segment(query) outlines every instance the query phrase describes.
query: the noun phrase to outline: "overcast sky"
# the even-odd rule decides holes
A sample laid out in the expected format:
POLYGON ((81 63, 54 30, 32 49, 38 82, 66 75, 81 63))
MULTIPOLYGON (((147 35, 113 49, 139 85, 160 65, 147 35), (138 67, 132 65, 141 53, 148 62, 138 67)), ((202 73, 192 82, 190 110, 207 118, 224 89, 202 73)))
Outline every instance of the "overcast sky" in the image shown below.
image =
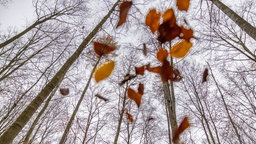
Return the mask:
POLYGON ((10 2, 5 6, 0 5, 0 29, 1 31, 6 30, 8 26, 19 28, 24 28, 25 25, 29 23, 29 20, 31 23, 31 18, 33 17, 34 13, 34 9, 32 4, 32 0, 13 0, 10 2))

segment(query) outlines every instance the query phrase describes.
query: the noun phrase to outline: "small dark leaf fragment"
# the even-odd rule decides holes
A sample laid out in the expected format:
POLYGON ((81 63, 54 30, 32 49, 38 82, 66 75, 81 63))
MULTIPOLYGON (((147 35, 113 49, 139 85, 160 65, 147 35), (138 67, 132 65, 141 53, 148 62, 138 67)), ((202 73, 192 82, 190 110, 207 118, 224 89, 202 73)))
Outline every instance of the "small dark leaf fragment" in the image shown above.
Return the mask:
POLYGON ((106 102, 110 100, 104 97, 99 94, 97 94, 94 96, 106 102))
POLYGON ((60 88, 60 93, 64 96, 68 95, 69 93, 69 89, 67 88, 60 88))
POLYGON ((208 68, 205 68, 204 72, 203 73, 202 83, 206 82, 207 80, 208 72, 208 68))
POLYGON ((136 77, 136 75, 126 74, 124 77, 124 78, 120 83, 119 85, 121 86, 122 85, 126 82, 136 77))

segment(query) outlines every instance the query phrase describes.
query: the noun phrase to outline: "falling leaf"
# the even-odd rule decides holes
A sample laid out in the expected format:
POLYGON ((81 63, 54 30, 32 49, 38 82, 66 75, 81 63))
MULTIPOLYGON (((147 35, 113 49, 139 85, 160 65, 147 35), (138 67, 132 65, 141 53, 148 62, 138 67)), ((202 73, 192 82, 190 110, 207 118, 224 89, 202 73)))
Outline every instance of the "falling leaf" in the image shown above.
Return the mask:
POLYGON ((95 53, 99 55, 99 56, 103 56, 101 55, 107 54, 115 50, 116 48, 112 46, 106 45, 108 44, 103 44, 98 42, 94 42, 94 49, 95 53))
POLYGON ((127 119, 132 123, 134 121, 132 115, 127 112, 126 111, 127 119))
POLYGON ((148 116, 147 121, 151 121, 155 119, 153 117, 149 117, 148 116))
POLYGON ((146 57, 147 55, 147 48, 145 43, 143 43, 143 53, 146 57))
POLYGON ((161 62, 163 62, 164 59, 167 59, 168 55, 168 51, 164 48, 160 48, 157 52, 157 59, 161 62))
POLYGON ((189 51, 192 46, 192 43, 188 41, 184 40, 182 40, 182 41, 173 46, 170 50, 170 55, 173 57, 177 58, 181 58, 185 56, 189 51))
POLYGON ((140 67, 135 67, 136 76, 137 75, 144 75, 145 67, 146 66, 142 66, 140 67))
POLYGON ((135 100, 135 102, 139 108, 139 105, 140 107, 142 95, 134 91, 133 89, 129 88, 128 87, 127 93, 129 98, 133 100, 134 102, 135 100))
POLYGON ((186 130, 190 125, 188 118, 189 117, 185 117, 181 123, 177 130, 174 134, 173 141, 175 141, 179 138, 180 134, 186 130))
POLYGON ((161 68, 160 66, 154 67, 150 67, 150 64, 148 64, 147 63, 146 68, 149 72, 159 73, 161 68))
POLYGON ((138 89, 138 93, 142 95, 144 94, 144 84, 140 83, 138 89))
POLYGON ((145 24, 150 27, 151 32, 153 33, 158 30, 159 24, 161 13, 157 12, 156 9, 151 9, 148 13, 146 17, 146 19, 145 24))
POLYGON ((99 94, 97 94, 94 96, 100 99, 105 101, 106 103, 108 100, 110 100, 104 97, 99 94))
POLYGON ((162 67, 161 65, 160 75, 163 83, 167 82, 169 79, 173 79, 173 69, 171 65, 170 67, 170 63, 165 59, 163 62, 162 67))
POLYGON ((181 32, 181 28, 176 24, 173 25, 175 26, 170 26, 170 20, 165 22, 164 22, 159 26, 158 30, 159 34, 158 39, 159 42, 164 43, 170 41, 179 36, 181 32))
POLYGON ((64 96, 68 95, 69 93, 69 89, 67 88, 60 88, 60 93, 64 96))
POLYGON ((102 80, 107 78, 112 72, 115 66, 115 62, 114 61, 111 61, 107 62, 103 64, 98 68, 97 69, 94 74, 95 81, 98 82, 102 80))
POLYGON ((180 35, 181 38, 186 40, 189 41, 193 36, 193 30, 191 29, 187 29, 182 26, 181 27, 181 37, 180 35))
POLYGON ((208 72, 208 68, 205 68, 204 72, 203 73, 202 83, 206 82, 207 80, 208 72))
POLYGON ((119 20, 117 26, 118 27, 122 25, 122 24, 126 22, 127 16, 130 9, 132 5, 132 2, 130 1, 127 1, 123 2, 120 6, 119 20))
POLYGON ((175 14, 172 8, 168 9, 164 12, 163 17, 163 22, 165 22, 169 21, 169 26, 171 27, 175 26, 176 22, 176 19, 175 14))
POLYGON ((134 75, 126 74, 124 77, 124 78, 119 85, 121 86, 122 85, 126 82, 136 77, 136 75, 134 75))
POLYGON ((190 0, 176 0, 176 4, 178 8, 178 9, 182 11, 182 10, 187 11, 189 7, 190 3, 190 0))

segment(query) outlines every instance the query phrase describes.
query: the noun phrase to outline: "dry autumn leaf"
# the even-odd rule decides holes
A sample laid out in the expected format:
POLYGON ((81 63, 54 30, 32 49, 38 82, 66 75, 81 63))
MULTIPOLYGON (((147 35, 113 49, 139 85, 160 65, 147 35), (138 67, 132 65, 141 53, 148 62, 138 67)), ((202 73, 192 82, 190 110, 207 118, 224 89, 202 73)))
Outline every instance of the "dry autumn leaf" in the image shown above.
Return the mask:
POLYGON ((143 43, 143 53, 146 57, 147 55, 147 48, 145 43, 143 43))
POLYGON ((179 138, 180 134, 186 130, 190 125, 188 118, 189 117, 185 117, 181 123, 177 130, 174 134, 173 139, 173 141, 175 141, 179 138))
POLYGON ((96 70, 94 74, 95 81, 98 82, 102 80, 107 78, 112 72, 115 66, 115 62, 114 61, 111 61, 107 62, 103 64, 98 68, 96 70))
POLYGON ((161 62, 163 62, 166 58, 167 60, 168 55, 168 51, 164 48, 160 48, 157 52, 157 59, 161 62))
POLYGON ((149 72, 159 73, 161 68, 160 66, 154 67, 150 67, 150 64, 148 64, 147 63, 146 68, 149 72))
POLYGON ((128 87, 127 93, 129 98, 133 100, 134 102, 135 100, 135 102, 139 108, 139 105, 140 107, 142 95, 134 91, 133 89, 129 88, 128 87))
POLYGON ((206 82, 207 80, 208 73, 208 69, 206 67, 203 73, 202 83, 206 82))
POLYGON ((132 115, 127 112, 126 111, 127 119, 132 123, 134 121, 132 115))
POLYGON ((148 13, 146 17, 145 24, 150 27, 151 32, 153 33, 158 30, 160 18, 161 17, 161 13, 157 12, 156 9, 151 9, 148 13))
POLYGON ((122 24, 126 22, 127 16, 130 9, 132 5, 132 2, 130 1, 127 1, 123 2, 120 6, 119 20, 117 26, 118 27, 122 25, 122 24))
POLYGON ((138 93, 142 95, 144 94, 144 84, 140 83, 138 89, 138 93))
POLYGON ((144 75, 145 67, 146 66, 142 66, 140 67, 135 67, 136 76, 137 75, 144 75))
POLYGON ((193 30, 191 29, 187 29, 182 26, 181 27, 181 34, 180 38, 184 39, 188 41, 193 37, 193 30))
POLYGON ((173 69, 169 62, 165 59, 163 62, 162 67, 161 65, 160 75, 163 83, 167 82, 169 79, 173 79, 173 69))
POLYGON ((182 10, 187 11, 189 7, 190 3, 190 0, 176 0, 176 4, 178 8, 178 9, 182 11, 182 10))
POLYGON ((94 49, 95 53, 99 55, 100 56, 101 56, 105 54, 107 54, 115 50, 116 48, 112 46, 108 46, 107 44, 104 44, 97 42, 92 43, 94 44, 94 49))
POLYGON ((69 93, 69 89, 67 88, 60 88, 60 93, 64 96, 68 95, 69 93))
POLYGON ((110 99, 108 99, 104 97, 99 94, 97 94, 94 96, 106 102, 109 100, 110 99))
POLYGON ((182 40, 182 41, 174 45, 170 50, 170 55, 173 57, 177 58, 181 58, 185 56, 189 51, 192 46, 192 43, 188 41, 184 40, 182 40))
POLYGON ((181 32, 181 29, 175 22, 174 26, 170 26, 170 20, 165 22, 164 22, 159 26, 158 30, 159 34, 158 39, 159 42, 164 43, 168 41, 170 41, 179 36, 181 32))
POLYGON ((163 17, 163 22, 169 21, 169 26, 172 27, 176 24, 176 17, 174 12, 172 8, 168 9, 164 12, 163 17))

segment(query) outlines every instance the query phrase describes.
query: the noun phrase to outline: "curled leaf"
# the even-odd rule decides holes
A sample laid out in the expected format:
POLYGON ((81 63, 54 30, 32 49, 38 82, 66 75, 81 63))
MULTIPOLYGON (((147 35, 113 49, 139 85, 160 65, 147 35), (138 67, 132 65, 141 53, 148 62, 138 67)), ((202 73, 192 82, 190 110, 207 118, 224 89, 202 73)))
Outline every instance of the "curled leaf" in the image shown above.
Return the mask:
POLYGON ((173 139, 173 141, 175 141, 179 138, 180 134, 184 132, 190 125, 188 118, 189 117, 185 117, 181 123, 177 130, 174 134, 173 139))
POLYGON ((139 108, 139 105, 140 107, 142 95, 141 94, 134 91, 133 89, 129 88, 128 87, 127 93, 129 98, 133 100, 134 102, 135 100, 135 102, 139 108))
POLYGON ((68 95, 69 93, 69 89, 67 88, 60 88, 60 93, 64 96, 68 95))
POLYGON ((182 11, 182 10, 187 11, 189 7, 190 3, 190 0, 176 0, 176 4, 178 8, 178 9, 182 11))
POLYGON ((96 70, 94 74, 95 81, 98 82, 102 80, 107 78, 108 77, 109 77, 113 70, 115 66, 115 62, 114 61, 111 61, 107 62, 103 64, 98 68, 96 70))
POLYGON ((145 43, 143 43, 143 53, 146 57, 147 53, 147 48, 145 43))
POLYGON ((132 123, 134 121, 132 115, 127 112, 126 111, 127 119, 132 123))
POLYGON ((167 59, 168 55, 168 51, 164 48, 160 48, 157 52, 157 59, 161 62, 165 61, 163 60, 166 59, 167 59))
POLYGON ((207 81, 208 73, 208 68, 205 68, 204 72, 203 73, 202 83, 206 82, 207 81))
POLYGON ((127 16, 130 9, 132 5, 132 2, 130 1, 126 1, 124 2, 120 5, 120 9, 119 20, 117 26, 118 27, 122 25, 122 24, 126 22, 127 16))
POLYGON ((173 57, 177 58, 181 58, 185 56, 189 51, 192 46, 192 43, 188 41, 184 40, 182 40, 182 41, 174 45, 170 50, 170 55, 173 57))
POLYGON ((146 17, 145 24, 150 27, 151 32, 154 33, 156 30, 157 32, 157 30, 159 26, 159 24, 161 13, 157 12, 156 9, 151 9, 148 13, 146 17))
POLYGON ((103 54, 107 54, 115 50, 116 48, 113 46, 109 46, 109 45, 97 42, 94 42, 93 45, 94 45, 94 49, 95 53, 99 55, 100 56, 105 55, 103 54))

